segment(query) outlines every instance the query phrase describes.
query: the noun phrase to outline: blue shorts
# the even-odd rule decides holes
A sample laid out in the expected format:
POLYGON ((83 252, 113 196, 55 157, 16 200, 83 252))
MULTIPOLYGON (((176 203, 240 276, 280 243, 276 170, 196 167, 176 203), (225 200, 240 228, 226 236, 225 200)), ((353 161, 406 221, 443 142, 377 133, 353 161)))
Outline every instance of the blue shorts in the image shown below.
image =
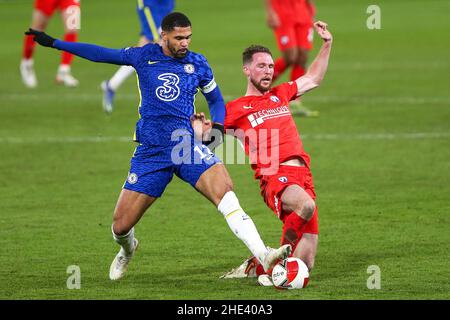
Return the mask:
POLYGON ((141 35, 143 35, 149 40, 153 42, 157 42, 160 38, 161 26, 162 21, 164 17, 173 11, 175 4, 175 0, 137 0, 137 11, 141 26, 141 35))
POLYGON ((176 146, 163 149, 158 149, 142 145, 142 144, 137 147, 131 161, 130 170, 126 181, 123 188, 145 194, 154 197, 160 197, 163 193, 166 187, 172 179, 174 174, 195 188, 195 185, 202 174, 214 165, 221 162, 206 146, 189 138, 184 145, 180 144, 176 146))

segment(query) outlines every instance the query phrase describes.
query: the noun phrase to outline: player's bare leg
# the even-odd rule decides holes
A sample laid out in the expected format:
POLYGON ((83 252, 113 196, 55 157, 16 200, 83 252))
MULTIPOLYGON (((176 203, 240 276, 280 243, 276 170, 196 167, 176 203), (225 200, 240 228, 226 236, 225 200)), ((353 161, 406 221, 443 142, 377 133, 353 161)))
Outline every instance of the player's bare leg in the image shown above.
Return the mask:
POLYGON ((115 210, 113 220, 112 231, 114 240, 121 246, 121 248, 112 263, 110 268, 110 272, 109 276, 111 280, 117 280, 123 277, 128 267, 128 265, 132 257, 138 246, 138 242, 134 235, 134 225, 136 225, 145 212, 157 198, 151 197, 147 195, 126 189, 122 189, 115 210))
POLYGON ((264 270, 269 270, 275 264, 277 260, 286 258, 291 253, 291 245, 285 245, 277 249, 267 248, 263 242, 252 220, 242 209, 236 196, 233 191, 233 186, 232 181, 228 173, 223 164, 216 164, 202 174, 195 187, 200 192, 213 203, 224 216, 230 228, 233 232, 249 249, 263 266, 264 270))
POLYGON ((318 245, 318 234, 303 233, 302 230, 307 222, 310 221, 314 214, 315 210, 315 202, 311 197, 304 189, 297 185, 293 185, 286 188, 281 197, 283 209, 287 211, 293 211, 298 217, 293 216, 288 217, 289 221, 285 220, 285 228, 282 241, 290 244, 294 247, 297 242, 293 256, 303 260, 310 270, 313 268, 318 245), (300 233, 301 235, 301 239, 298 238, 300 233), (294 229, 289 229, 291 225, 294 229))
POLYGON ((298 57, 299 51, 298 53, 298 48, 294 47, 293 48, 289 48, 283 51, 282 54, 282 55, 287 67, 289 67, 297 63, 298 57))
MULTIPOLYGON (((61 16, 64 27, 64 41, 71 42, 76 42, 78 35, 78 31, 80 27, 80 21, 81 15, 79 6, 70 6, 61 12, 61 16)), ((62 84, 68 87, 74 87, 78 86, 79 82, 71 73, 71 64, 73 60, 73 54, 63 51, 61 54, 61 62, 58 68, 56 77, 56 81, 58 84, 62 84)))
POLYGON ((318 245, 318 234, 304 233, 297 246, 293 254, 293 256, 302 260, 307 266, 310 272, 313 269, 318 245))
MULTIPOLYGON (((114 106, 114 99, 115 93, 120 86, 122 85, 125 80, 135 72, 134 68, 130 66, 121 66, 112 77, 108 80, 106 80, 101 83, 101 88, 103 92, 102 106, 104 111, 108 114, 112 113, 114 106)), ((141 36, 138 42, 137 46, 141 47, 151 42, 146 36, 141 36)))
MULTIPOLYGON (((23 57, 20 64, 20 71, 22 80, 26 87, 31 88, 35 88, 38 84, 36 76, 34 69, 34 65, 33 56, 35 44, 32 35, 27 35, 24 40, 24 44, 23 57)), ((49 23, 50 17, 46 16, 45 14, 38 10, 34 10, 32 15, 32 19, 31 28, 40 31, 44 31, 49 23)))

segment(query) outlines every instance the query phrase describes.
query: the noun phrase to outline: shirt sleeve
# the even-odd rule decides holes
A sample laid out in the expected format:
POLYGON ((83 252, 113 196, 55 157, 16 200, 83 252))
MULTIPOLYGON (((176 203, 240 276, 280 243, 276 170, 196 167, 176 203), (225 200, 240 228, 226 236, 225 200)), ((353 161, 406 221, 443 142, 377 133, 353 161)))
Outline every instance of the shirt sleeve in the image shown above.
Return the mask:
POLYGON ((53 46, 57 49, 69 52, 73 54, 91 61, 95 62, 116 64, 119 65, 129 65, 133 66, 137 63, 139 55, 141 48, 136 48, 114 49, 104 47, 91 44, 75 42, 69 42, 58 40, 56 40, 53 46))
POLYGON ((234 129, 234 123, 233 112, 231 111, 233 107, 232 106, 232 102, 230 102, 226 104, 225 112, 225 116, 224 125, 225 130, 228 129, 234 129))
POLYGON ((122 59, 126 65, 135 66, 138 64, 139 59, 142 49, 142 47, 129 47, 121 49, 121 53, 122 59))
POLYGON ((206 58, 203 57, 200 83, 199 84, 200 90, 205 94, 206 94, 213 91, 217 86, 217 85, 215 81, 213 73, 206 59, 206 58))
POLYGON ((281 84, 274 88, 279 96, 280 97, 284 98, 289 101, 296 99, 298 96, 298 87, 296 81, 292 81, 281 84))

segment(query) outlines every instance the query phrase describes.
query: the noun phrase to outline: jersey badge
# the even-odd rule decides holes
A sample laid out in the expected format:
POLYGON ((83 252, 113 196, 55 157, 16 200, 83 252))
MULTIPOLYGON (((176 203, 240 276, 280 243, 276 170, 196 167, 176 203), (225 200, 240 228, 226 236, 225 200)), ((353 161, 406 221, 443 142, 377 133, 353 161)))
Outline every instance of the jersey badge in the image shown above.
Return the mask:
POLYGON ((283 183, 287 183, 288 181, 287 177, 283 176, 281 177, 279 177, 278 180, 283 183))
POLYGON ((131 173, 129 174, 127 179, 128 183, 133 184, 137 183, 138 179, 138 178, 137 174, 133 173, 131 173))
POLYGON ((190 64, 185 64, 184 67, 184 71, 189 74, 191 74, 195 72, 195 68, 194 65, 190 64))

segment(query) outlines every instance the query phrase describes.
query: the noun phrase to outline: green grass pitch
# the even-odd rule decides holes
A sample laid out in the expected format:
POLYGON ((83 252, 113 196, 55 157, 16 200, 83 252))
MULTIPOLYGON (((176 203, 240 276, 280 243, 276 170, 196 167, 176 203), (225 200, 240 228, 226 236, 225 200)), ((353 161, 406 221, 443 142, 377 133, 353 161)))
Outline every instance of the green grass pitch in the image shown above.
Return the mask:
MULTIPOLYGON (((329 71, 322 86, 304 98, 305 105, 320 112, 320 118, 296 118, 306 151, 311 154, 320 218, 320 245, 310 284, 305 290, 283 291, 260 287, 251 279, 225 281, 218 279, 223 272, 239 264, 248 254, 247 248, 232 234, 217 209, 177 177, 135 228, 141 245, 124 280, 113 282, 108 279, 109 266, 118 248, 112 239, 110 229, 113 209, 127 172, 134 145, 131 140, 137 115, 138 95, 134 79, 129 79, 118 93, 115 113, 108 117, 101 110, 100 82, 113 74, 117 67, 75 59, 72 72, 81 82, 76 90, 60 87, 53 83, 60 52, 38 47, 34 58, 40 88, 28 91, 21 83, 19 69, 24 31, 30 23, 32 1, 4 1, 0 2, 0 66, 0 299, 450 299, 450 82, 448 1, 377 0, 381 10, 381 30, 368 30, 366 8, 374 1, 317 0, 317 18, 328 22, 335 39, 329 71), (78 265, 81 271, 81 290, 67 290, 67 267, 78 265), (368 269, 373 264, 381 269, 381 290, 367 289, 368 269)), ((178 0, 176 9, 185 13, 192 19, 194 36, 191 49, 207 55, 226 100, 245 94, 245 79, 241 72, 240 55, 244 47, 254 43, 265 44, 277 52, 273 35, 267 26, 261 0, 236 1, 178 0)), ((118 48, 133 45, 138 41, 139 26, 133 1, 83 1, 80 41, 118 48)), ((228 165, 236 191, 243 207, 253 219, 267 245, 278 246, 281 224, 263 202, 250 168, 245 165, 228 165)), ((48 29, 49 35, 62 36, 60 19, 56 15, 48 29)), ((198 98, 198 110, 207 110, 204 98, 198 98)), ((321 43, 316 37, 313 57, 321 43)))

